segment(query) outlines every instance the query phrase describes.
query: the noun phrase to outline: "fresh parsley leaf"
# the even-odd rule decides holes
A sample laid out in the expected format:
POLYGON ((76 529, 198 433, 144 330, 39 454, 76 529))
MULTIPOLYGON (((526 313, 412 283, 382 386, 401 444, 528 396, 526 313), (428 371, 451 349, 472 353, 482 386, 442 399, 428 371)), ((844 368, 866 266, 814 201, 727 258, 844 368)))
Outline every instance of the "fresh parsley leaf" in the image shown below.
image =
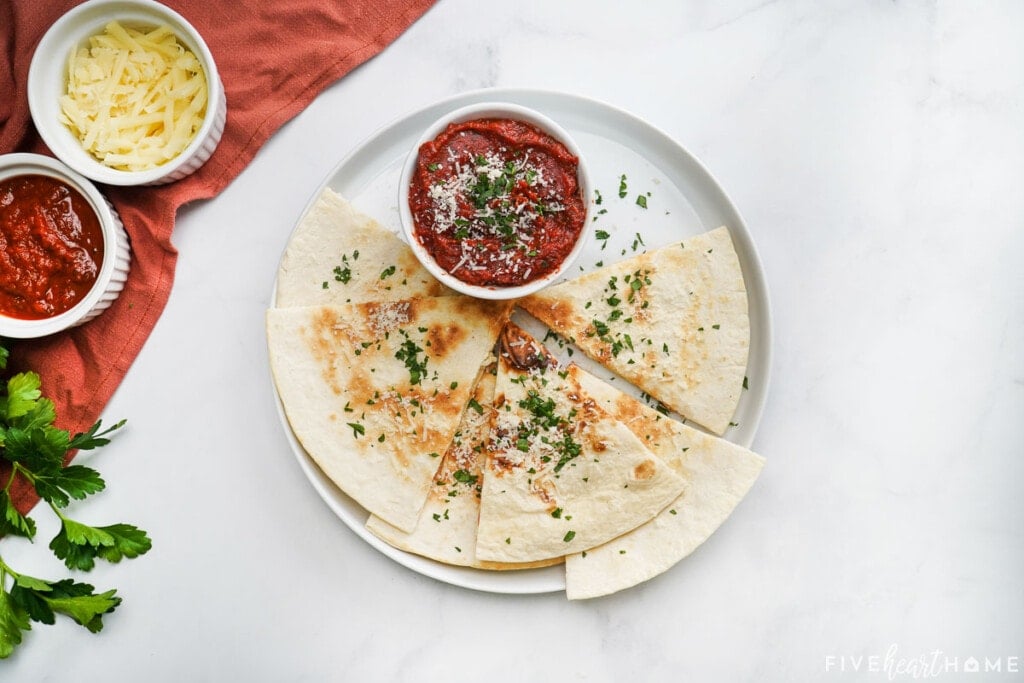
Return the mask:
MULTIPOLYGON (((37 530, 34 520, 18 511, 11 497, 11 486, 19 478, 28 482, 62 522, 60 531, 52 540, 49 547, 71 569, 90 570, 97 558, 112 562, 141 555, 150 549, 151 541, 144 531, 127 524, 93 527, 68 518, 62 511, 72 499, 79 500, 103 490, 105 485, 97 470, 81 465, 65 465, 72 451, 93 449, 108 444, 109 434, 125 425, 124 420, 103 431, 99 420, 87 431, 73 436, 55 426, 56 414, 53 402, 42 395, 39 375, 24 371, 0 383, 0 458, 11 466, 11 475, 0 490, 0 536, 17 535, 33 539, 37 530)), ((30 629, 30 621, 52 625, 56 614, 63 614, 95 633, 102 628, 102 615, 110 612, 122 602, 114 590, 96 593, 91 585, 66 579, 51 582, 18 573, 0 557, 0 659, 7 658, 22 641, 22 633, 30 629)), ((0 341, 0 369, 6 369, 8 351, 0 341)))
POLYGON ((117 524, 101 527, 93 527, 63 517, 61 530, 52 540, 49 547, 57 557, 65 561, 65 565, 70 569, 89 570, 93 568, 95 559, 100 558, 115 564, 125 557, 134 558, 150 550, 151 542, 145 532, 129 524, 117 524))
POLYGON ((67 432, 50 426, 26 428, 12 427, 7 430, 4 441, 4 457, 11 462, 20 463, 31 470, 45 470, 61 467, 70 445, 70 439, 67 432))
POLYGON ((0 511, 2 511, 2 518, 0 518, 0 536, 13 535, 23 536, 30 539, 35 537, 36 529, 34 520, 21 514, 15 506, 9 494, 5 490, 0 492, 0 511))
POLYGON ((98 431, 102 424, 102 420, 98 420, 87 432, 76 434, 71 441, 70 448, 82 450, 91 450, 108 444, 110 440, 105 437, 126 425, 126 420, 121 420, 111 427, 101 432, 98 431))
POLYGON ((102 629, 102 616, 113 611, 121 602, 121 598, 115 597, 116 591, 110 590, 97 595, 92 585, 67 579, 51 583, 19 574, 10 593, 12 602, 23 609, 33 621, 45 624, 55 624, 55 614, 65 614, 94 634, 102 629))
POLYGON ((12 600, 7 592, 0 590, 0 659, 7 658, 12 654, 16 646, 22 642, 22 632, 30 630, 30 619, 27 611, 12 600))
POLYGON ((104 489, 105 484, 98 472, 88 467, 77 465, 70 465, 62 468, 54 468, 49 471, 32 475, 31 480, 37 493, 45 500, 61 508, 66 507, 69 503, 71 498, 81 500, 104 489))

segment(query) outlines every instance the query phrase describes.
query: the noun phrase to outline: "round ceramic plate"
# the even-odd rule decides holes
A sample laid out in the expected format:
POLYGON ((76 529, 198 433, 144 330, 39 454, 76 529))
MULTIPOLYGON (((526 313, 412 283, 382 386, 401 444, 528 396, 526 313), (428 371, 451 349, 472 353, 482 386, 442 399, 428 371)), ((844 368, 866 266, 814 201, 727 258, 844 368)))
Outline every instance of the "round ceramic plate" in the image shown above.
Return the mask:
MULTIPOLYGON (((767 396, 771 358, 771 318, 765 278, 751 235, 730 199, 699 161, 664 133, 627 112, 587 98, 556 92, 515 89, 489 89, 462 94, 415 112, 378 131, 338 165, 312 194, 307 210, 326 186, 332 188, 360 210, 401 235, 398 210, 398 181, 402 162, 426 126, 446 112, 475 102, 508 101, 542 111, 571 133, 587 159, 594 187, 590 244, 572 275, 724 225, 729 228, 739 258, 747 288, 751 335, 746 386, 726 439, 749 448, 754 438, 767 396)), ((296 440, 278 400, 279 415, 294 454, 316 491, 341 520, 375 549, 416 572, 455 585, 478 590, 514 594, 542 593, 565 590, 564 566, 506 572, 488 571, 447 565, 395 549, 366 530, 367 511, 338 489, 321 471, 296 440)), ((612 378, 607 372, 576 353, 571 359, 600 377, 612 378)), ((515 320, 542 339, 545 331, 541 324, 517 316, 515 320)), ((567 349, 551 349, 559 356, 567 349)), ((621 379, 615 385, 625 391, 621 379)))

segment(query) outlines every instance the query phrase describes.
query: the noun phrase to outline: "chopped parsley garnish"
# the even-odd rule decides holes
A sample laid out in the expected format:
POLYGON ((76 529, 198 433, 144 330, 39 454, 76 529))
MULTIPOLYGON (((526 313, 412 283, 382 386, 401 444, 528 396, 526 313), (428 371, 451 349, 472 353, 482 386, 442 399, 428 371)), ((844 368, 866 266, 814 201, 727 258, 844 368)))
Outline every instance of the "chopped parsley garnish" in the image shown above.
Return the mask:
POLYGON ((626 184, 627 176, 623 173, 620 178, 619 186, 618 191, 618 195, 620 198, 624 198, 628 195, 627 182, 626 184))
POLYGON ((563 541, 567 543, 572 541, 575 538, 576 532, 570 529, 563 538, 563 541))
POLYGON ((472 486, 476 484, 479 476, 471 474, 468 470, 460 469, 453 472, 453 478, 458 482, 472 486))
POLYGON ((357 438, 365 434, 365 427, 360 423, 355 422, 355 423, 349 422, 351 423, 346 423, 353 431, 353 435, 357 438))
POLYGON ((410 374, 410 385, 420 385, 427 372, 427 367, 429 358, 425 353, 421 359, 419 354, 423 353, 423 349, 410 339, 403 329, 401 332, 405 338, 394 357, 399 360, 403 361, 410 374))

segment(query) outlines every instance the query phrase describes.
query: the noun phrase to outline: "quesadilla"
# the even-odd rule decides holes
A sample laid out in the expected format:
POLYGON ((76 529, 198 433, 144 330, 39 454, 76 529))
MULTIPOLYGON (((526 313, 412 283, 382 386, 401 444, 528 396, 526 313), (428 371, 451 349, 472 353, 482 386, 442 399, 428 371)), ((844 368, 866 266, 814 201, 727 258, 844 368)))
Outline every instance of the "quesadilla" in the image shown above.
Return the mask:
POLYGON ((583 275, 520 300, 520 306, 562 336, 574 342, 588 356, 629 381, 680 415, 720 435, 726 431, 738 405, 745 375, 750 338, 747 297, 739 261, 726 227, 641 254, 583 275))
POLYGON ((566 557, 566 591, 568 599, 584 599, 609 594, 638 584, 662 573, 691 553, 721 525, 750 489, 763 467, 764 459, 755 453, 723 439, 700 432, 666 416, 593 376, 579 370, 578 377, 581 385, 600 405, 623 421, 633 433, 686 480, 687 486, 683 493, 652 520, 632 531, 601 546, 566 557))
POLYGON ((370 217, 359 212, 348 202, 329 188, 325 188, 298 224, 282 257, 277 278, 276 307, 287 307, 324 304, 337 304, 410 299, 452 293, 422 267, 407 244, 396 235, 370 217))
POLYGON ((324 472, 344 492, 370 512, 403 531, 413 530, 434 476, 458 426, 484 360, 489 356, 509 311, 509 305, 454 296, 390 302, 270 309, 267 313, 267 332, 271 369, 288 420, 299 442, 324 472))
POLYGON ((478 382, 461 423, 440 465, 415 529, 410 533, 403 532, 375 516, 370 516, 366 524, 368 530, 394 547, 449 564, 495 570, 520 569, 562 562, 562 557, 539 563, 513 564, 481 561, 476 558, 475 550, 482 484, 483 447, 490 432, 497 365, 490 363, 478 382))
POLYGON ((563 369, 540 343, 510 323, 503 333, 494 401, 495 415, 484 468, 476 556, 482 560, 502 562, 527 562, 562 556, 602 544, 648 521, 683 491, 686 482, 647 448, 625 425, 612 417, 579 385, 573 365, 563 369))

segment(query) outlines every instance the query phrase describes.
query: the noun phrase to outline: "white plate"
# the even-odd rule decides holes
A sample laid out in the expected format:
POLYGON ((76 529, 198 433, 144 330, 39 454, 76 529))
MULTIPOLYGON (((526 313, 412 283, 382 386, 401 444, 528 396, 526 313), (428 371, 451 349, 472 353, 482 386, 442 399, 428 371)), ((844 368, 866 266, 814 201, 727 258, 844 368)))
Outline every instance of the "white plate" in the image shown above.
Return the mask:
MULTIPOLYGON (((724 438, 749 448, 757 429, 767 395, 771 360, 771 318, 765 278, 751 235, 733 204, 708 171, 690 153, 658 129, 624 111, 587 98, 555 92, 518 89, 489 89, 462 94, 408 115, 377 132, 339 164, 312 195, 307 210, 326 186, 332 188, 363 212, 400 234, 397 201, 399 172, 406 155, 425 127, 449 110, 482 101, 509 101, 539 110, 559 123, 573 135, 587 159, 595 189, 602 195, 602 204, 593 210, 608 209, 585 229, 606 231, 612 234, 603 250, 601 241, 592 238, 589 250, 580 257, 581 268, 591 269, 599 260, 607 264, 631 255, 638 232, 648 249, 726 225, 730 229, 744 275, 748 295, 751 339, 747 373, 749 389, 743 394, 731 427, 724 438), (621 176, 626 175, 627 197, 619 199, 619 185, 621 176), (638 193, 647 196, 646 210, 635 204, 638 193)), ((472 589, 511 594, 543 593, 565 590, 563 566, 508 572, 495 572, 447 565, 393 548, 364 529, 368 513, 333 484, 305 452, 290 429, 278 399, 279 415, 298 463, 318 493, 341 520, 375 549, 414 571, 448 583, 472 589)), ((575 353, 571 360, 609 380, 609 374, 575 353)), ((543 337, 545 329, 535 322, 531 329, 543 337)), ((621 379, 614 383, 622 390, 628 389, 621 379)))

